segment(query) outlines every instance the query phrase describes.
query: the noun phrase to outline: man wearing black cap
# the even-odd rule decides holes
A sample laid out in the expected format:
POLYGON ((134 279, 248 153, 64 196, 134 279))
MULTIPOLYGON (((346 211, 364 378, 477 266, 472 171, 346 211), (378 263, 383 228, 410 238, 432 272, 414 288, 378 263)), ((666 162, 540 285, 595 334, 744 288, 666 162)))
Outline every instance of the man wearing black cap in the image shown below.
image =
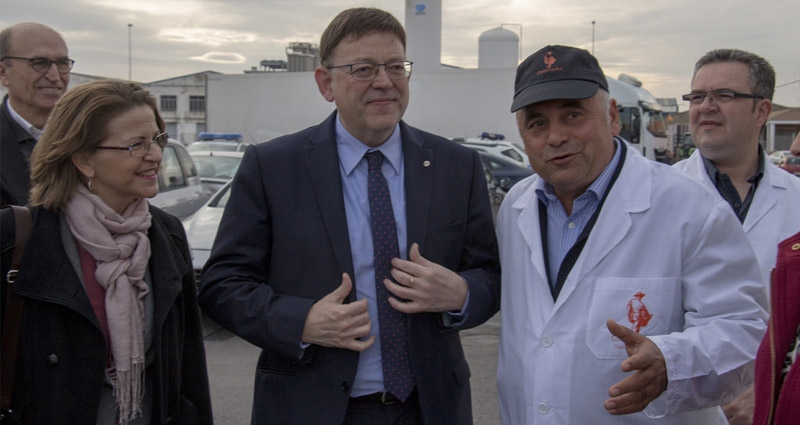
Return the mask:
POLYGON ((515 185, 502 204, 497 227, 502 262, 501 341, 497 374, 502 424, 650 423, 655 418, 666 424, 726 424, 720 405, 747 386, 752 379, 752 362, 766 327, 766 303, 756 259, 736 218, 724 201, 709 196, 699 184, 670 168, 649 161, 619 138, 619 118, 616 103, 608 93, 607 81, 595 58, 584 50, 562 46, 548 46, 531 55, 518 67, 512 108, 535 175, 515 185))

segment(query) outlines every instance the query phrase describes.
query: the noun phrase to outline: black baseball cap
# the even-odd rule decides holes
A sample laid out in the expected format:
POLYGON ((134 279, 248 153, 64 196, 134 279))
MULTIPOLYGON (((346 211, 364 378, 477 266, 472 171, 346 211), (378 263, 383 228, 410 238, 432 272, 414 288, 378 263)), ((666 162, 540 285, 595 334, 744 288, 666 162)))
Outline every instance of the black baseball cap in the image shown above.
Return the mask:
POLYGON ((600 87, 608 92, 608 84, 604 74, 595 57, 585 50, 567 46, 555 45, 549 45, 535 52, 519 65, 516 72, 515 87, 515 92, 511 108, 512 113, 528 105, 548 100, 561 99, 584 99, 594 96, 600 87))

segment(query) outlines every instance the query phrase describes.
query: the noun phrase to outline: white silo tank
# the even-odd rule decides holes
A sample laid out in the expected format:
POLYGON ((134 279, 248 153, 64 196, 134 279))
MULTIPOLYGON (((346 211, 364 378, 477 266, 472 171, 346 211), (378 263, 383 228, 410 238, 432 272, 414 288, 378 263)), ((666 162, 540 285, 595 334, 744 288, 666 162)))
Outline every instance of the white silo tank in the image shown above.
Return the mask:
POLYGON ((500 27, 484 31, 479 37, 478 68, 487 68, 516 67, 519 62, 519 38, 515 32, 500 27))
POLYGON ((405 0, 405 28, 407 36, 407 58, 414 62, 413 69, 437 69, 441 67, 441 43, 442 21, 442 0, 405 0))

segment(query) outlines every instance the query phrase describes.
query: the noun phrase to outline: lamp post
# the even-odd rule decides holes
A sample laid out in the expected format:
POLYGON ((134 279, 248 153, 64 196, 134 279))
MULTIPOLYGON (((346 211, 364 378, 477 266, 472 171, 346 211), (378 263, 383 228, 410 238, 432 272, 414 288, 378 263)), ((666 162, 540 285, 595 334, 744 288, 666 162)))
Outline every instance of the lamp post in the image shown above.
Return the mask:
POLYGON ((593 57, 595 53, 594 47, 595 41, 595 22, 593 19, 592 24, 592 53, 593 57))
POLYGON ((131 81, 132 79, 132 51, 131 34, 132 24, 128 23, 128 66, 129 64, 128 80, 131 81))

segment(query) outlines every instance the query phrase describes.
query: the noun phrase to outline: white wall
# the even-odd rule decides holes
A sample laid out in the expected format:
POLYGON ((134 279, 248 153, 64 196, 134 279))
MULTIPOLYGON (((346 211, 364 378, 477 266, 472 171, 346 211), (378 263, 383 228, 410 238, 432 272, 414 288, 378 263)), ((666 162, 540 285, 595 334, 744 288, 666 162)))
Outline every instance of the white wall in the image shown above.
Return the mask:
POLYGON ((437 69, 441 67, 442 7, 442 0, 405 0, 405 20, 404 25, 407 36, 406 45, 407 57, 414 61, 416 69, 437 69))
MULTIPOLYGON (((274 73, 209 76, 207 98, 207 131, 242 133, 246 141, 256 142, 267 141, 279 135, 292 133, 323 121, 334 109, 334 105, 326 101, 319 92, 312 73, 274 73)), ((410 125, 447 137, 476 137, 485 131, 505 134, 508 140, 519 140, 514 117, 509 111, 513 93, 515 68, 496 68, 492 69, 464 69, 414 70, 410 80, 410 101, 404 119, 410 125)))

